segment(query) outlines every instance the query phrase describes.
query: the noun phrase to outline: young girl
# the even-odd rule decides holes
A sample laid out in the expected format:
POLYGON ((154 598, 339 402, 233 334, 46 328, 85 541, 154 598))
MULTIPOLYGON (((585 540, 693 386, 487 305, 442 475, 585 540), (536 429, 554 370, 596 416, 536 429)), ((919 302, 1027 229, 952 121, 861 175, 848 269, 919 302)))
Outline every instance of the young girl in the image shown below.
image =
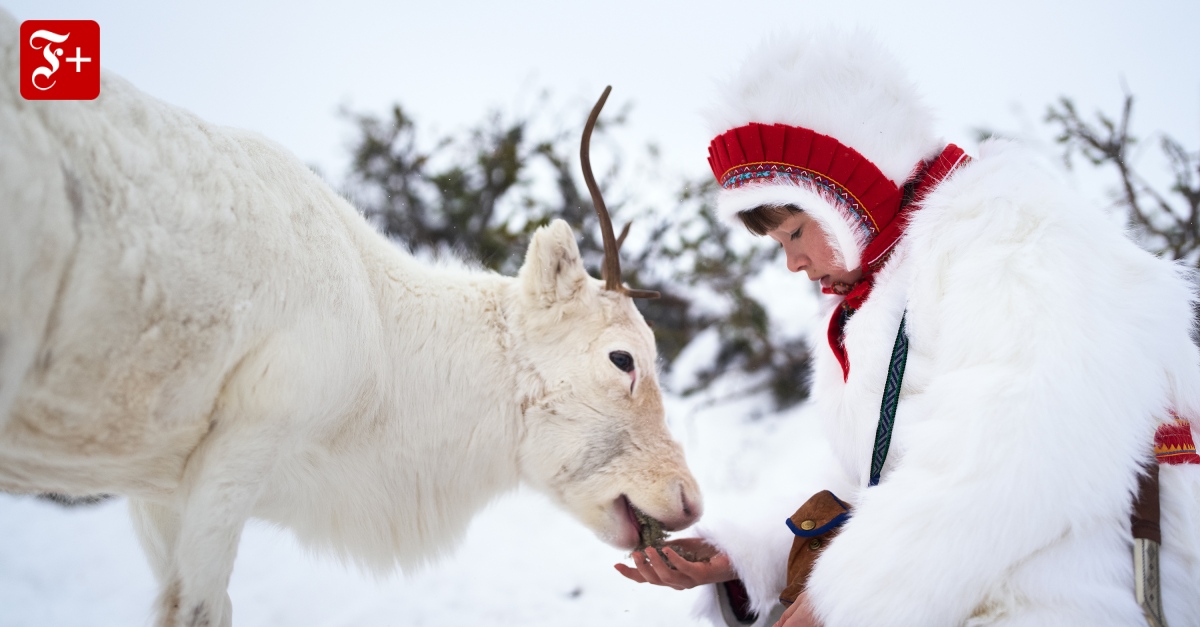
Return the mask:
POLYGON ((834 305, 825 332, 817 342, 812 399, 843 472, 854 487, 823 501, 846 515, 804 520, 803 508, 771 537, 753 538, 710 532, 691 542, 719 551, 709 562, 689 563, 667 548, 671 569, 655 551, 634 554, 634 567, 617 566, 629 579, 680 588, 711 584, 717 624, 771 624, 781 592, 792 602, 778 624, 796 626, 1134 625, 1163 619, 1176 626, 1200 624, 1200 465, 1185 416, 1200 416, 1200 357, 1192 340, 1193 294, 1188 273, 1135 247, 1109 217, 1073 193, 1029 150, 1013 144, 988 142, 975 159, 935 138, 930 115, 896 62, 860 34, 773 40, 758 48, 721 92, 709 161, 720 186, 718 209, 727 217, 781 244, 789 269, 819 283, 834 305), (1129 521, 1141 479, 1157 463, 1161 465, 1161 566, 1135 565, 1129 521), (1136 582, 1161 573, 1161 609, 1136 582), (816 557, 810 573, 796 565, 816 557))

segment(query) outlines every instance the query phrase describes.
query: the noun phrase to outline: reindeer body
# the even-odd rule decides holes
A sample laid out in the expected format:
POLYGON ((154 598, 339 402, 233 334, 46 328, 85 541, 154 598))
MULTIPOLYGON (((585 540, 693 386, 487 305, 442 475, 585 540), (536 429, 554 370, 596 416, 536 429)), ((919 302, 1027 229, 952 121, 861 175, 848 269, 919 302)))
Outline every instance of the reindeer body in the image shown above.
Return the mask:
MULTIPOLYGON (((153 500, 171 496, 179 487, 187 457, 220 421, 239 423, 245 414, 277 413, 269 441, 307 456, 307 464, 328 470, 328 458, 315 448, 341 447, 393 467, 410 461, 371 454, 369 448, 404 442, 426 449, 452 469, 484 463, 484 491, 516 484, 515 456, 488 464, 494 454, 465 455, 458 442, 436 442, 458 424, 496 431, 476 434, 484 450, 514 450, 519 404, 515 370, 504 363, 503 344, 511 345, 504 306, 515 280, 452 269, 430 269, 397 252, 349 207, 279 149, 248 134, 226 143, 218 158, 209 155, 203 171, 187 172, 188 155, 204 154, 208 140, 197 128, 199 121, 179 113, 154 126, 109 136, 105 153, 132 155, 155 169, 159 181, 180 181, 186 187, 152 200, 147 187, 104 187, 123 178, 118 161, 70 158, 65 166, 49 158, 43 168, 65 179, 56 203, 10 208, 70 218, 68 246, 60 247, 55 264, 38 264, 33 281, 49 304, 48 327, 2 435, 5 457, 28 465, 38 484, 26 485, 8 463, 0 471, 5 487, 91 493, 113 491, 153 500), (272 178, 281 184, 275 197, 236 192, 272 178), (228 189, 214 211, 207 189, 228 189), (321 203, 301 195, 314 189, 327 192, 321 203)), ((67 126, 93 117, 71 110, 47 129, 65 129, 58 145, 70 155, 69 137, 92 137, 89 129, 67 126)), ((271 474, 285 485, 296 471, 284 464, 271 474)), ((14 242, 17 258, 38 260, 21 242, 14 242)), ((435 538, 442 525, 411 523, 435 538)), ((129 118, 150 120, 145 113, 129 112, 129 118)), ((431 498, 443 488, 429 485, 431 498)), ((297 490, 278 485, 285 495, 297 490)))
POLYGON ((243 523, 252 515, 288 526, 303 540, 377 569, 416 565, 449 549, 481 506, 523 480, 546 492, 609 543, 631 547, 637 534, 631 504, 677 529, 698 517, 701 500, 678 447, 666 431, 655 374, 653 337, 628 297, 603 289, 584 272, 570 228, 560 221, 536 233, 519 278, 421 262, 397 249, 306 167, 279 147, 253 134, 220 128, 147 96, 107 73, 96 102, 27 102, 17 94, 17 24, 0 11, 0 194, 0 289, 0 490, 128 494, 138 532, 162 587, 160 625, 229 625, 232 613, 225 590, 243 523), (638 368, 626 374, 607 361, 613 349, 630 352, 638 368))

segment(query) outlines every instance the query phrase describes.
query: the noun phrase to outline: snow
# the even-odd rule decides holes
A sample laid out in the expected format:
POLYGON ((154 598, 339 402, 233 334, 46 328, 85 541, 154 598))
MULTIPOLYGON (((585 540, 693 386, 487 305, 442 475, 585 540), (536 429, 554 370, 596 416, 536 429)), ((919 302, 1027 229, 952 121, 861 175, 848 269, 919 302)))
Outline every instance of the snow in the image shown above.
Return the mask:
MULTIPOLYGON (((334 627, 483 625, 558 626, 566 624, 582 627, 606 625, 673 626, 708 625, 691 613, 700 591, 679 591, 625 580, 612 568, 626 554, 603 543, 539 493, 523 489, 498 499, 473 521, 464 543, 446 558, 418 573, 397 573, 380 581, 330 558, 308 554, 288 532, 255 520, 246 526, 229 589, 237 625, 334 627)), ((68 508, 38 499, 0 494, 0 627, 58 627, 149 626, 157 587, 132 530, 124 499, 114 498, 97 505, 68 508)), ((773 499, 788 486, 777 477, 795 477, 804 464, 817 463, 814 419, 801 409, 751 420, 748 416, 765 414, 762 398, 706 407, 703 398, 667 398, 669 424, 682 444, 706 498, 706 518, 739 516, 744 504, 773 499)))
MULTIPOLYGON (((1177 59, 1195 58, 1195 3, 1068 3, 1051 7, 1029 0, 983 7, 968 3, 786 3, 770 8, 776 20, 730 20, 727 5, 619 2, 588 13, 567 3, 539 2, 519 10, 505 4, 458 2, 421 13, 408 3, 346 2, 295 10, 295 3, 220 1, 182 7, 172 3, 11 0, 4 4, 19 18, 96 19, 105 31, 105 65, 151 93, 214 121, 263 132, 340 180, 347 123, 333 113, 340 103, 354 110, 379 110, 399 99, 435 135, 473 122, 489 107, 520 111, 535 108, 527 95, 546 85, 584 111, 606 81, 638 106, 629 134, 662 145, 667 179, 685 165, 688 177, 703 171, 702 156, 710 134, 696 111, 708 98, 712 80, 741 58, 719 42, 751 41, 785 23, 858 24, 874 29, 906 64, 941 112, 948 139, 970 147, 971 129, 984 123, 1001 130, 1024 121, 1020 135, 1046 137, 1039 113, 1060 94, 1073 96, 1084 111, 1102 107, 1114 113, 1122 81, 1139 97, 1136 129, 1146 138, 1161 130, 1183 139, 1196 137, 1195 82, 1180 84, 1177 59), (419 59, 435 48, 444 52, 437 62, 388 63, 381 80, 377 60, 419 59), (282 50, 288 62, 262 65, 282 50), (610 33, 620 33, 620 46, 609 46, 610 33)), ((299 548, 289 533, 254 521, 245 530, 230 588, 236 624, 261 626, 486 625, 689 625, 697 593, 630 583, 611 568, 624 554, 602 543, 537 493, 520 491, 501 498, 476 518, 463 544, 433 567, 380 580, 299 548)), ((0 627, 148 625, 156 589, 121 499, 70 509, 35 499, 0 494, 0 627)), ((668 398, 668 417, 706 496, 706 520, 747 515, 749 505, 784 498, 813 464, 825 463, 812 418, 801 410, 775 415, 762 397, 709 406, 704 398, 668 398)), ((812 321, 817 304, 804 280, 779 271, 764 273, 747 288, 766 300, 776 332, 791 337, 812 321)), ((697 342, 676 367, 679 388, 713 347, 697 342)), ((739 382, 721 381, 710 393, 721 398, 739 382)))

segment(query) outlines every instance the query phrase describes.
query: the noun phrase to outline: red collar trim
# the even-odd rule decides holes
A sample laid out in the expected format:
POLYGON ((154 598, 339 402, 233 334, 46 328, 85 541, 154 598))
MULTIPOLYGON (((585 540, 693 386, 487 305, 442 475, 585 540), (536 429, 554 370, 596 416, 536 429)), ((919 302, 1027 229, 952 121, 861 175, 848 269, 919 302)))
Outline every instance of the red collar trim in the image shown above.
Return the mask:
POLYGON ((931 161, 924 162, 918 166, 905 185, 903 200, 895 218, 881 231, 880 236, 870 242, 864 251, 863 258, 864 274, 874 274, 886 261, 895 245, 902 235, 911 213, 917 209, 924 197, 946 178, 953 170, 971 160, 962 148, 950 143, 940 154, 931 161))
MULTIPOLYGON (((828 330, 828 342, 843 371, 844 380, 848 378, 849 360, 844 345, 844 327, 846 322, 862 305, 870 295, 876 274, 886 263, 903 234, 912 214, 919 209, 924 198, 957 168, 969 162, 970 158, 961 148, 949 143, 937 157, 919 164, 903 189, 902 202, 894 216, 868 244, 863 254, 863 274, 861 279, 851 288, 832 315, 828 330)), ((823 287, 822 291, 827 294, 834 294, 832 290, 823 287)))

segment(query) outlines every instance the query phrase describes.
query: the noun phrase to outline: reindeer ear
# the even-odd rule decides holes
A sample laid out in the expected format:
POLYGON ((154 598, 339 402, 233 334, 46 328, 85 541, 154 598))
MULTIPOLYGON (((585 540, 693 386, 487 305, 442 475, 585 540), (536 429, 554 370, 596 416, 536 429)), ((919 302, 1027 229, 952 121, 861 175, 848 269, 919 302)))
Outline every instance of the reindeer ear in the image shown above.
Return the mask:
POLYGON ((519 273, 525 295, 533 301, 547 306, 572 300, 585 287, 589 278, 584 268, 573 232, 566 222, 559 219, 535 232, 526 253, 525 261, 519 273))

